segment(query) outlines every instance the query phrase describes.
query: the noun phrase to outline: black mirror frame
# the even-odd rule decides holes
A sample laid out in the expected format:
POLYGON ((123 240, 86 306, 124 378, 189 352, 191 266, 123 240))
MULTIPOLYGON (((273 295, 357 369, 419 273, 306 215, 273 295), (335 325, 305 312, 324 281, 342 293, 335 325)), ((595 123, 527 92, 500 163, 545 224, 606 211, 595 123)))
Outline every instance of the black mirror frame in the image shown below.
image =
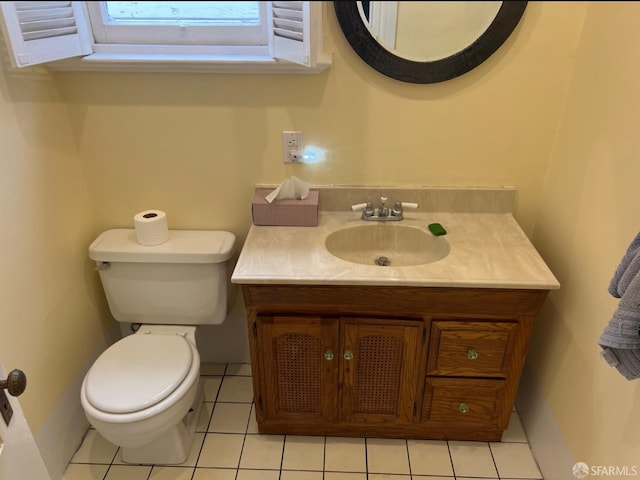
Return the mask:
POLYGON ((503 44, 516 27, 525 11, 528 1, 504 1, 495 18, 485 32, 468 47, 448 57, 428 62, 413 61, 397 56, 382 46, 372 35, 362 19, 358 10, 356 1, 341 1, 337 0, 333 2, 338 21, 347 40, 358 55, 369 65, 384 75, 404 82, 420 84, 436 83, 452 79, 473 69, 483 62, 503 44))

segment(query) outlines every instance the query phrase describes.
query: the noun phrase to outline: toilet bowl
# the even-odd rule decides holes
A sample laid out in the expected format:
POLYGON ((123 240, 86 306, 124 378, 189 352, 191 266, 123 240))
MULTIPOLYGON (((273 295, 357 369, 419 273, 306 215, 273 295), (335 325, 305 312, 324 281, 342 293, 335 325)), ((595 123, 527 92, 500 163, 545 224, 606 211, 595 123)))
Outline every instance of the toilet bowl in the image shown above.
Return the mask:
POLYGON ((128 463, 167 465, 183 463, 188 457, 204 398, 200 375, 200 358, 195 337, 197 325, 216 325, 224 322, 227 311, 227 274, 226 261, 232 256, 236 235, 222 231, 169 231, 169 241, 157 246, 138 245, 134 229, 113 229, 102 233, 89 247, 89 257, 95 260, 111 313, 117 321, 141 325, 135 334, 126 336, 112 345, 101 354, 86 374, 81 389, 81 402, 88 420, 103 437, 121 448, 122 460, 128 463))
POLYGON ((200 356, 195 344, 195 327, 149 326, 144 324, 135 335, 128 336, 109 347, 95 362, 85 377, 81 391, 81 402, 88 420, 105 439, 121 447, 123 461, 131 463, 175 464, 185 462, 203 401, 202 387, 199 380, 200 366, 200 356))

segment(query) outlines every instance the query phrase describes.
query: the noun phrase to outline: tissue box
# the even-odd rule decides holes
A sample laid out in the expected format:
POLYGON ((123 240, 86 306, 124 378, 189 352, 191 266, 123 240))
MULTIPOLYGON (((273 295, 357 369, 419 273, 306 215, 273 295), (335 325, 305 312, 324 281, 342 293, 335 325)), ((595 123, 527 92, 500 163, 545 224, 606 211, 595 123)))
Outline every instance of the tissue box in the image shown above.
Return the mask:
POLYGON ((307 198, 300 200, 275 200, 270 204, 265 198, 273 189, 256 189, 255 195, 252 204, 253 223, 256 225, 269 226, 318 226, 318 208, 319 190, 309 190, 307 198))

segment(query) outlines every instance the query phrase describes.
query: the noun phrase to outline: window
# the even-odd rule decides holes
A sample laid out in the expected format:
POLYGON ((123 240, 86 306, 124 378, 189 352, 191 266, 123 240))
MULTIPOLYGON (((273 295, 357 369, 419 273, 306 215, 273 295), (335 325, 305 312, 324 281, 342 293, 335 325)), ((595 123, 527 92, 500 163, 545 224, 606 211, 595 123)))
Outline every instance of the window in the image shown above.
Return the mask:
POLYGON ((50 69, 65 70, 209 71, 240 72, 289 72, 312 73, 322 71, 330 65, 330 57, 322 55, 321 2, 291 1, 259 2, 95 2, 4 2, 0 3, 3 30, 13 55, 12 60, 16 68, 45 63, 50 69))

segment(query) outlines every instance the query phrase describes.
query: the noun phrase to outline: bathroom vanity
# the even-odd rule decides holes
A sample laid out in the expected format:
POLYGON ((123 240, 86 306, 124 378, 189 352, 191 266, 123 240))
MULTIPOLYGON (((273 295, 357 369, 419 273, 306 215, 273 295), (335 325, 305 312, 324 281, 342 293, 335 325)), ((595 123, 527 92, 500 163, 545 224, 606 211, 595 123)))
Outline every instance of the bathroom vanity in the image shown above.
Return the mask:
MULTIPOLYGON (((508 424, 535 319, 549 291, 560 286, 512 216, 509 202, 470 202, 476 206, 461 208, 460 190, 452 204, 438 200, 438 191, 401 200, 430 203, 431 207, 406 213, 401 225, 431 235, 426 225, 437 221, 445 227, 446 256, 430 260, 411 260, 411 247, 388 233, 397 227, 384 223, 362 231, 369 239, 377 237, 376 229, 384 232, 392 264, 383 267, 348 255, 349 251, 370 248, 371 240, 333 245, 326 240, 337 231, 363 226, 359 214, 347 210, 321 210, 318 227, 251 227, 231 280, 241 286, 247 311, 256 418, 261 433, 358 436, 499 441, 508 424)), ((433 248, 420 243, 419 249, 433 248)))

